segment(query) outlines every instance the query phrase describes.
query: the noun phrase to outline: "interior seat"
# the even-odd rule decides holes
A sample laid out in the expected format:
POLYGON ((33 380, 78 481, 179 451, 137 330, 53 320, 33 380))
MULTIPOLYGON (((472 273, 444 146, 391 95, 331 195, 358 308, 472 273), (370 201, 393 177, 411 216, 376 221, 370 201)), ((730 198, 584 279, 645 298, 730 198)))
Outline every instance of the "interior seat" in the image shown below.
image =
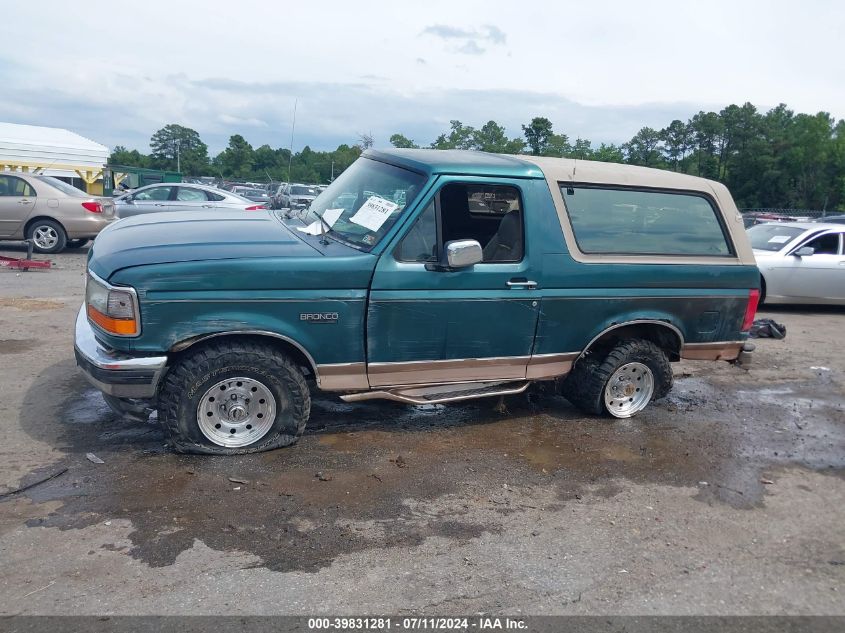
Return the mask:
POLYGON ((523 248, 521 214, 519 210, 511 210, 503 217, 497 231, 483 249, 483 262, 491 262, 520 261, 523 256, 523 248))

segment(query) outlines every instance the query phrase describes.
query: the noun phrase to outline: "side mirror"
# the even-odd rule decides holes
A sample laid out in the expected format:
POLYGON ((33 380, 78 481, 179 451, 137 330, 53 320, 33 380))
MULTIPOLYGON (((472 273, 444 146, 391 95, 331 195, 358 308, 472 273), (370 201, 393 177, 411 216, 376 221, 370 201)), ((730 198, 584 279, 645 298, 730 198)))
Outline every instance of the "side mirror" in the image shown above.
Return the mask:
POLYGON ((815 249, 813 247, 805 246, 793 252, 793 255, 799 257, 811 256, 815 253, 815 249))
POLYGON ((466 268, 482 262, 483 258, 483 252, 481 246, 478 241, 470 239, 447 241, 444 249, 445 253, 446 265, 452 269, 466 268))

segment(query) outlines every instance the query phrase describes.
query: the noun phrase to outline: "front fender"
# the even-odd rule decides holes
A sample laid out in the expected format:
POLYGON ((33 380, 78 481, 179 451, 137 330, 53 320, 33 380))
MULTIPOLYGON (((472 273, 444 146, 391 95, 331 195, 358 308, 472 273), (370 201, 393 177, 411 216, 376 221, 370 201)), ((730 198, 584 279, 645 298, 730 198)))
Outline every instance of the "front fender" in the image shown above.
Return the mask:
POLYGON ((132 342, 133 349, 140 352, 173 351, 191 340, 208 335, 235 332, 272 334, 287 340, 300 348, 318 364, 360 362, 364 361, 364 298, 305 298, 301 300, 261 301, 246 303, 229 303, 224 300, 203 302, 171 301, 141 303, 142 336, 132 342), (337 318, 322 320, 305 319, 303 315, 336 315, 337 318))

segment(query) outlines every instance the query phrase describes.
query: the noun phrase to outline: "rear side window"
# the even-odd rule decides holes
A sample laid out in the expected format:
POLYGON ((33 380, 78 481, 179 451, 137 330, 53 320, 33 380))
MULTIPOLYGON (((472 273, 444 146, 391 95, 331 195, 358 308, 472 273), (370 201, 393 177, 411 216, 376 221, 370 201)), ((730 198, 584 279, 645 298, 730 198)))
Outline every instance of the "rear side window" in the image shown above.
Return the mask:
POLYGON ((165 201, 169 200, 172 188, 169 186, 164 186, 160 187, 153 187, 136 192, 133 196, 134 200, 143 201, 149 200, 158 201, 165 201))
POLYGON ((695 194, 586 187, 561 184, 561 191, 579 250, 588 254, 695 256, 729 256, 732 252, 716 211, 708 199, 695 194))
POLYGON ((179 187, 178 190, 176 200, 181 201, 207 201, 208 199, 206 194, 203 190, 193 189, 194 188, 179 187))

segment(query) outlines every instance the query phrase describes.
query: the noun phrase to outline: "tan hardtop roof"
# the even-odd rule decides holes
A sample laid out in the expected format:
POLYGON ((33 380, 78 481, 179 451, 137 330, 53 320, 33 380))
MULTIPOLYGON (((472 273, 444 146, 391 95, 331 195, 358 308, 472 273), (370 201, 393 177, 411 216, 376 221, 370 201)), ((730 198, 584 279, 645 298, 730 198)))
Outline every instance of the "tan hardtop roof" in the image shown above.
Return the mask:
POLYGON ((548 180, 563 182, 612 184, 656 188, 679 189, 704 192, 713 195, 716 182, 703 178, 666 170, 616 163, 611 163, 576 159, 519 155, 514 157, 533 164, 540 168, 548 180))

